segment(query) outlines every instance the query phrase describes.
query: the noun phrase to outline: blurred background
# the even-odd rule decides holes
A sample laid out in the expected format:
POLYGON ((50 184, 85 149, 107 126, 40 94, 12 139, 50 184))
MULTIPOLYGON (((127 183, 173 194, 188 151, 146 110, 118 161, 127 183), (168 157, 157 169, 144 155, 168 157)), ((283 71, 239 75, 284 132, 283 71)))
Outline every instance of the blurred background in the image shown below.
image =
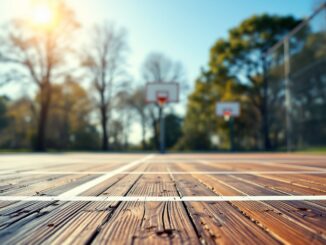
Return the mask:
POLYGON ((145 0, 140 3, 133 0, 111 1, 97 0, 2 0, 0 4, 0 151, 153 151, 159 149, 160 129, 159 124, 161 115, 158 105, 145 103, 146 82, 178 82, 180 86, 180 103, 166 105, 164 117, 166 129, 166 146, 169 151, 229 151, 231 147, 230 131, 233 130, 233 151, 326 151, 326 0, 280 1, 257 0, 213 1, 179 0, 155 1, 145 0), (235 119, 231 130, 228 122, 216 115, 216 102, 235 101, 240 103, 241 115, 235 119))

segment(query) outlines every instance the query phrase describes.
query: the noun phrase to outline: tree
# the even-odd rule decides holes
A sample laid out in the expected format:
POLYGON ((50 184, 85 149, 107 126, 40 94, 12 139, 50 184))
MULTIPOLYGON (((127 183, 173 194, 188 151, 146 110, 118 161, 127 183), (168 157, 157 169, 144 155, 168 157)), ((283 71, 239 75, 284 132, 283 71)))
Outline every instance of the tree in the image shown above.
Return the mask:
POLYGON ((182 131, 183 132, 182 136, 179 140, 176 148, 180 150, 208 150, 212 148, 211 140, 211 136, 215 133, 217 120, 215 114, 215 105, 218 98, 221 98, 221 92, 214 87, 213 84, 220 84, 215 82, 209 73, 203 71, 202 75, 198 78, 196 82, 194 91, 188 97, 187 107, 187 111, 183 122, 182 131))
POLYGON ((126 35, 125 31, 107 23, 97 26, 93 30, 91 42, 83 58, 83 65, 87 70, 92 82, 92 86, 95 92, 95 104, 99 111, 102 131, 102 150, 107 151, 109 148, 109 122, 112 116, 112 112, 114 105, 114 98, 117 93, 123 89, 125 85, 124 81, 126 54, 127 48, 126 35))
MULTIPOLYGON (((91 123, 92 103, 86 90, 78 84, 73 77, 67 76, 64 83, 55 85, 52 88, 52 94, 53 102, 51 105, 49 112, 49 125, 47 135, 48 146, 52 148, 63 150, 66 149, 74 149, 78 150, 83 149, 97 149, 98 145, 98 134, 95 129, 95 126, 91 123)), ((40 99, 38 95, 36 99, 40 99)))
POLYGON ((5 148, 18 149, 27 149, 31 148, 34 138, 35 131, 36 121, 35 121, 33 101, 26 97, 22 97, 14 101, 9 101, 8 103, 6 115, 8 122, 9 122, 6 127, 1 133, 1 143, 5 148))
MULTIPOLYGON (((177 82, 181 85, 181 89, 185 87, 185 74, 183 66, 180 62, 176 62, 172 60, 164 55, 159 53, 150 53, 146 59, 143 65, 142 70, 143 77, 145 82, 149 83, 150 82, 177 82)), ((158 125, 162 116, 162 108, 157 104, 149 105, 148 109, 152 127, 155 145, 156 148, 159 149, 159 129, 158 125)))
POLYGON ((5 128, 6 128, 9 123, 9 120, 7 114, 7 105, 9 100, 8 98, 4 96, 0 96, 0 131, 5 128))
POLYGON ((7 138, 8 133, 6 129, 10 123, 11 122, 9 117, 8 116, 8 110, 9 98, 8 98, 5 96, 0 96, 0 147, 2 146, 6 146, 6 144, 8 141, 8 136, 7 138))
MULTIPOLYGON (((137 114, 141 112, 141 110, 138 99, 136 95, 138 90, 133 90, 129 85, 126 86, 126 89, 120 92, 116 96, 116 115, 115 122, 121 124, 121 131, 122 139, 121 143, 122 149, 127 150, 129 147, 129 139, 131 134, 131 128, 133 124, 137 118, 137 114)), ((146 108, 144 106, 143 110, 146 108)), ((144 97, 141 98, 144 100, 144 97)))
POLYGON ((241 102, 241 117, 236 119, 235 135, 237 135, 236 144, 243 149, 261 149, 261 144, 266 150, 271 148, 269 131, 267 103, 274 95, 270 93, 266 73, 269 63, 266 59, 266 51, 281 39, 301 21, 290 16, 272 16, 264 14, 263 15, 253 16, 245 20, 238 26, 230 30, 227 38, 218 40, 211 49, 208 69, 203 69, 196 83, 195 89, 189 97, 186 116, 183 126, 183 136, 177 145, 181 148, 188 149, 209 149, 213 147, 212 142, 212 137, 218 136, 220 143, 220 147, 225 148, 227 144, 228 136, 228 128, 223 119, 216 117, 215 106, 217 101, 231 101, 233 100, 241 102))
POLYGON ((167 149, 171 149, 175 146, 179 139, 182 135, 182 119, 178 116, 174 114, 170 113, 165 116, 165 122, 166 128, 169 130, 166 130, 166 145, 167 149))
POLYGON ((148 125, 148 117, 149 119, 148 112, 148 104, 146 103, 145 96, 145 87, 139 87, 134 91, 126 98, 126 102, 129 107, 135 112, 139 119, 142 130, 142 138, 141 145, 142 143, 142 148, 144 151, 147 147, 146 142, 146 133, 148 125))
POLYGON ((68 72, 66 68, 67 67, 68 55, 72 50, 71 36, 78 28, 74 13, 63 1, 53 1, 53 5, 51 5, 51 9, 53 17, 48 23, 35 23, 28 20, 15 20, 8 24, 4 32, 5 34, 0 41, 2 44, 0 48, 0 62, 7 63, 9 71, 5 76, 7 81, 12 79, 19 80, 26 80, 32 82, 37 86, 40 97, 37 107, 37 133, 35 146, 35 150, 39 151, 43 151, 47 148, 45 143, 46 135, 46 131, 48 120, 49 110, 52 100, 52 85, 56 82, 64 75, 68 72))
POLYGON ((112 134, 110 135, 110 139, 112 143, 112 149, 117 150, 121 150, 123 147, 124 136, 123 131, 123 126, 121 121, 119 120, 113 119, 110 124, 109 126, 111 130, 112 134))
MULTIPOLYGON (((164 116, 166 130, 165 135, 165 144, 166 148, 170 150, 174 150, 175 149, 180 150, 180 147, 176 147, 177 141, 181 138, 182 134, 182 119, 178 116, 173 113, 168 113, 168 114, 164 116)), ((154 137, 153 135, 150 139, 150 143, 151 142, 155 141, 154 137)), ((159 125, 156 126, 159 128, 159 125)))
POLYGON ((226 67, 228 76, 234 78, 236 83, 245 87, 245 91, 251 102, 252 107, 258 112, 256 119, 260 124, 261 134, 263 137, 263 143, 265 150, 269 150, 271 147, 269 136, 268 111, 267 107, 268 99, 268 84, 266 78, 266 72, 268 68, 266 57, 266 52, 276 43, 302 21, 290 16, 282 17, 263 14, 264 15, 253 16, 243 21, 239 26, 234 28, 229 31, 229 35, 227 39, 219 39, 211 50, 211 53, 209 65, 210 69, 213 73, 217 74, 226 67))

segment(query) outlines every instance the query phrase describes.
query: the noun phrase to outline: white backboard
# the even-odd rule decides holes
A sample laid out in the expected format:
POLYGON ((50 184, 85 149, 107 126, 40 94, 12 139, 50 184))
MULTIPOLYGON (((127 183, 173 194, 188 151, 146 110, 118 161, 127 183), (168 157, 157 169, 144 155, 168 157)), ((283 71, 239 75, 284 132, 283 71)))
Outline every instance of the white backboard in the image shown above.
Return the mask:
POLYGON ((179 85, 178 83, 168 82, 151 82, 153 83, 148 83, 146 89, 146 102, 150 103, 154 103, 158 102, 159 97, 166 97, 167 99, 167 103, 179 102, 179 85))
POLYGON ((240 103, 236 102, 218 102, 216 107, 216 111, 218 116, 224 116, 226 112, 229 112, 231 116, 235 117, 239 117, 240 115, 240 103))

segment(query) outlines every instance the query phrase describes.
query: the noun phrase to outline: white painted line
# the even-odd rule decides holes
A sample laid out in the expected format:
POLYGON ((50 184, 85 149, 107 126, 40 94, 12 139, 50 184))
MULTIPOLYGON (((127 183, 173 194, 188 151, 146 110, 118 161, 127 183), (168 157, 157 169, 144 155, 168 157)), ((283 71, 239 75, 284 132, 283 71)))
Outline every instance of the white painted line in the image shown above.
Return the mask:
MULTIPOLYGON (((316 160, 295 159, 296 160, 282 159, 273 159, 267 160, 266 161, 267 157, 263 159, 248 159, 244 158, 240 159, 234 158, 230 159, 212 158, 210 159, 200 158, 192 157, 194 158, 184 159, 176 158, 166 159, 168 158, 162 159, 157 159, 157 158, 153 160, 153 163, 172 163, 170 164, 177 163, 195 163, 200 161, 204 161, 216 163, 228 163, 232 164, 247 163, 251 163, 256 162, 254 163, 264 162, 273 163, 286 164, 290 164, 294 165, 299 162, 304 163, 311 163, 311 161, 315 161, 316 160)), ((326 159, 321 159, 317 161, 319 162, 324 160, 326 159)))
MULTIPOLYGON (((309 174, 319 175, 320 174, 326 174, 326 169, 321 171, 188 171, 190 172, 184 171, 174 171, 169 172, 159 171, 146 172, 142 171, 123 171, 118 174, 139 175, 139 174, 146 175, 170 175, 168 174, 185 175, 191 174, 198 175, 237 175, 260 174, 267 174, 274 175, 272 174, 283 175, 309 174)), ((27 171, 25 172, 12 172, 9 174, 20 175, 70 175, 68 174, 77 175, 98 175, 109 174, 115 171, 27 171)))
POLYGON ((62 198, 69 197, 73 197, 77 196, 82 193, 95 186, 112 177, 119 174, 124 171, 125 171, 142 163, 152 158, 155 155, 150 155, 138 160, 134 161, 130 163, 115 170, 105 174, 97 178, 85 183, 78 186, 60 195, 59 197, 64 197, 62 198))
POLYGON ((12 170, 7 170, 5 171, 0 171, 0 174, 10 174, 15 172, 12 170))
POLYGON ((326 201, 326 195, 306 196, 185 196, 181 197, 177 196, 73 196, 69 197, 60 195, 61 196, 0 196, 0 201, 25 201, 23 202, 36 201, 46 202, 53 201, 60 201, 75 202, 79 201, 92 202, 155 202, 164 202, 168 201, 177 202, 214 202, 237 201, 326 201))
MULTIPOLYGON (((290 165, 285 163, 281 163, 262 161, 249 161, 243 160, 245 161, 237 162, 233 162, 236 164, 242 163, 249 164, 255 164, 266 165, 270 166, 279 167, 290 168, 298 170, 300 169, 304 169, 307 171, 326 171, 326 168, 312 167, 307 166, 295 165, 295 163, 292 164, 294 165, 290 165)), ((217 165, 220 163, 224 164, 222 163, 224 162, 215 162, 199 160, 197 162, 201 163, 202 164, 211 166, 213 165, 217 165)), ((229 164, 229 162, 227 163, 223 163, 225 164, 229 164)))

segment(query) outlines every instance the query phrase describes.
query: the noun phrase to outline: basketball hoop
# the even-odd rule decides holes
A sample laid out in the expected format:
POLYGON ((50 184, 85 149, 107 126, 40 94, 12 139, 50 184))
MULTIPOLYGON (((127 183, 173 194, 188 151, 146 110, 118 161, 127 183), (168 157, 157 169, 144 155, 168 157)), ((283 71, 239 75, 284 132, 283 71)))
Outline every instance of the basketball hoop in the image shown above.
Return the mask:
POLYGON ((216 112, 218 116, 223 117, 226 123, 224 124, 228 124, 229 128, 229 132, 230 136, 229 135, 230 143, 230 150, 231 152, 235 150, 234 125, 235 121, 234 120, 235 118, 240 116, 240 103, 238 102, 234 102, 230 101, 228 102, 217 102, 216 108, 216 112))
POLYGON ((167 97, 158 97, 157 99, 157 103, 161 106, 165 105, 167 101, 167 97))
POLYGON ((151 82, 153 83, 148 83, 146 86, 146 102, 149 103, 154 103, 158 104, 162 106, 168 103, 175 103, 179 101, 179 87, 178 83, 170 82, 151 82))
POLYGON ((146 88, 146 102, 148 103, 152 103, 158 105, 160 108, 159 116, 160 126, 160 151, 162 154, 165 153, 165 128, 164 105, 166 104, 175 103, 179 101, 179 84, 175 82, 165 82, 159 81, 161 82, 153 82, 147 83, 146 88))
POLYGON ((158 91, 157 94, 156 98, 157 102, 161 107, 165 105, 168 101, 168 93, 164 91, 165 92, 161 91, 158 91))
POLYGON ((231 116, 232 116, 232 115, 231 111, 224 111, 223 113, 224 119, 225 121, 229 121, 231 116))

